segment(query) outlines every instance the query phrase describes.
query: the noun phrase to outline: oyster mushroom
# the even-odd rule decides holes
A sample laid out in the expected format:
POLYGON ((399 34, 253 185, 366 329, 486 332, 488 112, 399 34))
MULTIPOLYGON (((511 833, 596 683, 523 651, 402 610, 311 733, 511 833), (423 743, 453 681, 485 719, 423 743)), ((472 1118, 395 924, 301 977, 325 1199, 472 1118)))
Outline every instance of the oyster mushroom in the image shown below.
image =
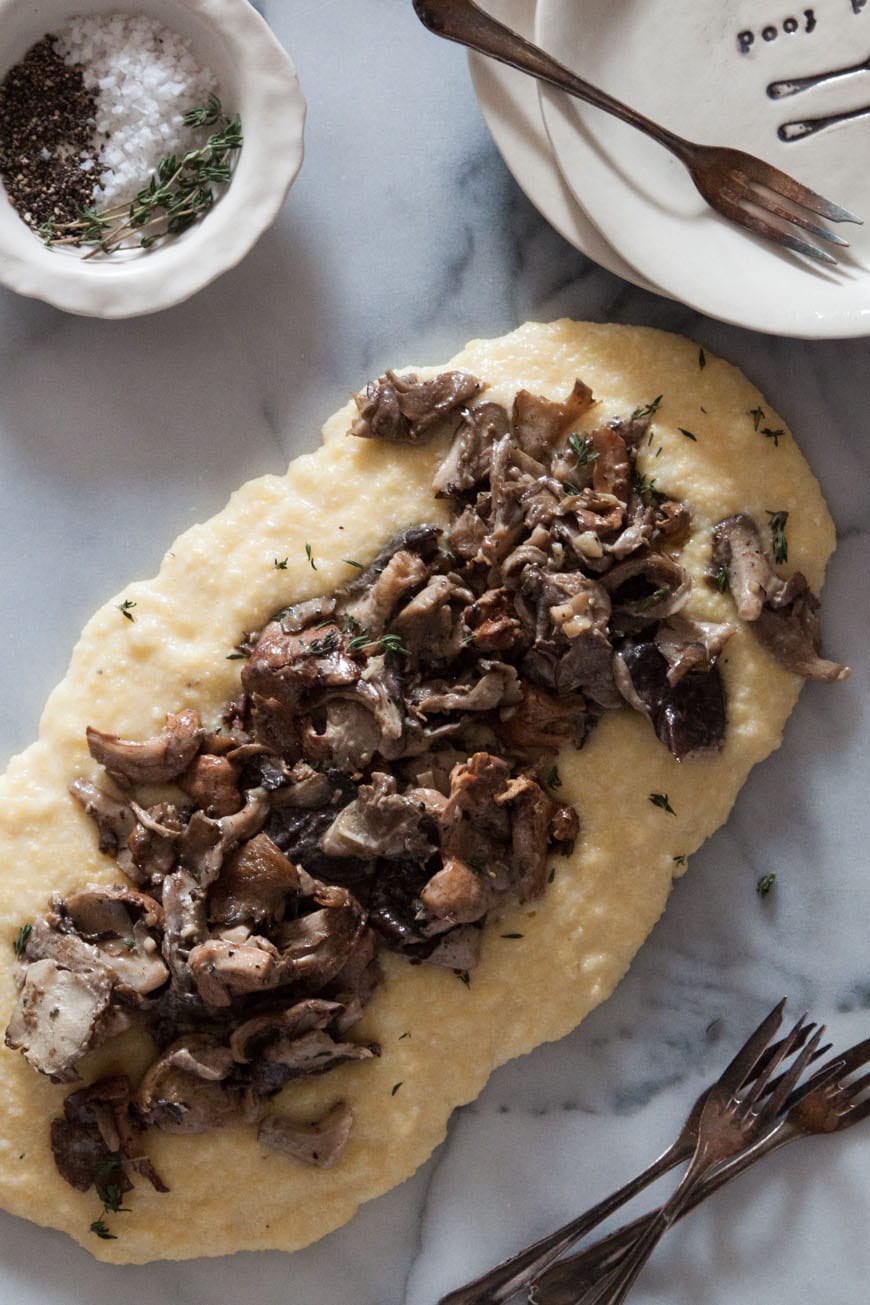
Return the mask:
POLYGON ((343 1152, 353 1126, 353 1114, 347 1103, 339 1102, 319 1121, 309 1124, 299 1124, 282 1115, 267 1116, 259 1125, 258 1140, 264 1145, 302 1163, 327 1168, 337 1163, 343 1152))
POLYGON ((156 736, 143 741, 132 741, 88 727, 87 740, 91 756, 111 773, 140 784, 159 784, 175 779, 187 768, 198 750, 204 734, 198 714, 190 709, 176 714, 168 714, 162 731, 156 736))

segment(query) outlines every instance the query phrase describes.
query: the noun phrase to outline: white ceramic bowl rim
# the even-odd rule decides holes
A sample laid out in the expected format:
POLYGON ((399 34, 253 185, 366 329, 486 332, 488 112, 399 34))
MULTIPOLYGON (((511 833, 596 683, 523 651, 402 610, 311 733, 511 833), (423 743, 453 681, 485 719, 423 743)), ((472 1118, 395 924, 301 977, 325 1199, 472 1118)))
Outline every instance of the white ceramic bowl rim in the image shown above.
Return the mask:
POLYGON ((183 301, 240 261, 275 218, 302 163, 305 102, 291 60, 259 14, 244 0, 137 0, 134 6, 115 0, 0 0, 0 78, 40 37, 62 26, 72 15, 127 12, 147 14, 190 40, 195 56, 215 72, 227 111, 241 113, 244 140, 231 183, 205 218, 182 235, 134 257, 83 261, 77 256, 44 247, 17 214, 4 192, 0 191, 0 281, 19 293, 44 300, 73 313, 109 318, 122 318, 150 313, 183 301))

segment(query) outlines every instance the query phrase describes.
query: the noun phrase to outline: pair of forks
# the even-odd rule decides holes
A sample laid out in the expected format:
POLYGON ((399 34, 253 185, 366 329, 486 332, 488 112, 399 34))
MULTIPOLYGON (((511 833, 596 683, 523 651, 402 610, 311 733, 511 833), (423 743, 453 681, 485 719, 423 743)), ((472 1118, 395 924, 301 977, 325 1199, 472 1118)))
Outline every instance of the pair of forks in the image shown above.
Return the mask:
POLYGON ((819 1047, 824 1031, 802 1017, 782 1040, 770 1042, 782 1023, 784 999, 765 1017, 718 1079, 697 1098, 675 1142, 636 1178, 591 1209, 462 1288, 445 1295, 438 1305, 503 1305, 524 1288, 531 1288, 531 1305, 622 1305, 657 1242, 678 1219, 755 1161, 798 1138, 844 1130, 870 1115, 870 1072, 853 1081, 852 1075, 870 1062, 870 1038, 831 1059, 800 1086, 804 1070, 831 1046, 819 1047), (559 1259, 567 1250, 628 1200, 677 1165, 690 1162, 673 1195, 663 1206, 572 1257, 559 1259))
POLYGON ((415 11, 424 25, 436 34, 459 43, 537 78, 618 118, 657 141, 683 163, 705 202, 727 219, 761 237, 824 265, 836 265, 837 260, 826 250, 788 229, 794 227, 814 238, 845 247, 849 242, 816 221, 813 214, 835 223, 848 222, 861 223, 861 219, 762 160, 739 150, 702 145, 680 137, 584 80, 533 43, 480 9, 474 0, 413 0, 415 11))

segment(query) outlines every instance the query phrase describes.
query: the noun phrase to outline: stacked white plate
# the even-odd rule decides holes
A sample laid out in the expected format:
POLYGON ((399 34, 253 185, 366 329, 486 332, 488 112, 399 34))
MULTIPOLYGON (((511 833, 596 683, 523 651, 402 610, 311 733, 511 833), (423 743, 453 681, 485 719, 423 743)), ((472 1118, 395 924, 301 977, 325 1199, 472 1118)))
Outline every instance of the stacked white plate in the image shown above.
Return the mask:
POLYGON ((581 76, 679 134, 705 143, 728 145, 756 154, 869 221, 866 226, 831 226, 851 243, 846 251, 830 245, 839 265, 829 269, 779 249, 727 223, 706 206, 682 165, 658 145, 620 121, 491 60, 471 55, 473 83, 485 118, 506 163, 531 201, 567 240, 608 270, 717 318, 765 332, 810 338, 870 335, 870 144, 870 69, 855 68, 870 54, 870 5, 858 0, 820 0, 811 8, 782 5, 770 16, 751 0, 627 0, 483 0, 488 11, 557 56, 581 76), (811 87, 789 94, 769 92, 769 86, 813 78, 811 87))

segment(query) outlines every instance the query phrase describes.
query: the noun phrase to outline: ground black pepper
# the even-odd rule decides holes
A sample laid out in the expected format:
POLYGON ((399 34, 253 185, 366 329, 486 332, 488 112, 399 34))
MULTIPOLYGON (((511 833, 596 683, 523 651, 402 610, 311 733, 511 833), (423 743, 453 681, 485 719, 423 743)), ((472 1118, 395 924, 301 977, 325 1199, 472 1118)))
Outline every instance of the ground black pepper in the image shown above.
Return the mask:
POLYGON ((58 222, 75 220, 82 208, 92 202, 94 175, 81 169, 83 152, 93 159, 95 95, 84 84, 81 65, 65 65, 50 34, 33 46, 19 63, 10 70, 0 86, 0 171, 8 196, 19 215, 35 230, 52 219, 58 222))

